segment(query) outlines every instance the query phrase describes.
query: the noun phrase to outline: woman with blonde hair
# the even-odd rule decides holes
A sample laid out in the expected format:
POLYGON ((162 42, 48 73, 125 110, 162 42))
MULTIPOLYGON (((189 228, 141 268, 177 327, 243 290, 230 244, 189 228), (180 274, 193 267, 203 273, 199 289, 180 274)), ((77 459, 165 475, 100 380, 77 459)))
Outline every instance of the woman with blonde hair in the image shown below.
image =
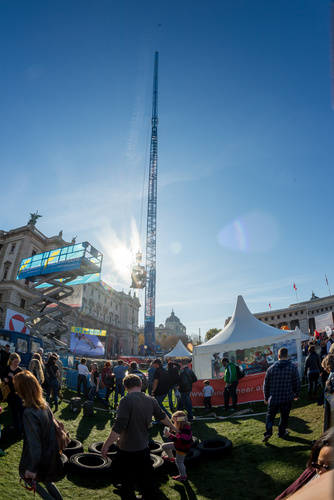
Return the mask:
POLYGON ((42 387, 42 383, 43 385, 45 379, 41 363, 40 362, 38 359, 33 357, 29 365, 29 371, 35 376, 38 381, 38 382, 42 387))
POLYGON ((36 491, 42 498, 51 500, 64 500, 53 482, 59 480, 62 475, 62 463, 60 457, 53 420, 53 416, 50 408, 43 397, 42 390, 35 376, 30 371, 23 371, 14 376, 14 386, 16 391, 23 400, 23 404, 25 408, 23 415, 23 446, 21 458, 19 466, 19 472, 21 476, 30 483, 36 484, 36 491), (46 488, 47 492, 44 489, 38 482, 42 482, 46 488))
POLYGON ((10 391, 7 398, 7 402, 12 414, 12 425, 10 428, 13 430, 22 431, 22 419, 23 409, 22 402, 20 398, 16 393, 13 383, 14 376, 23 370, 19 366, 21 360, 20 356, 16 353, 12 353, 9 358, 6 366, 4 370, 4 376, 3 380, 8 384, 10 391))

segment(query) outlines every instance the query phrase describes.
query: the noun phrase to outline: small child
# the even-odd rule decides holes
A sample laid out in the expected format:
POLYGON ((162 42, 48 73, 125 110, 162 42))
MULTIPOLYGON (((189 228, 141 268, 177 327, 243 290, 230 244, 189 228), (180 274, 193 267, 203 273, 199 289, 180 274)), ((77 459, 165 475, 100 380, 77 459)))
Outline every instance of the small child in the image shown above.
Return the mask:
MULTIPOLYGON (((0 447, 0 457, 2 457, 6 455, 6 454, 0 447)), ((0 426, 0 441, 1 439, 1 424, 0 426)), ((2 413, 2 409, 0 406, 0 414, 2 413)))
POLYGON ((204 380, 203 384, 204 384, 203 390, 204 400, 204 406, 206 411, 212 411, 211 398, 211 396, 214 394, 214 390, 210 384, 209 380, 204 380))
POLYGON ((191 446, 192 440, 192 434, 191 427, 187 419, 187 414, 182 411, 177 411, 172 416, 172 420, 175 426, 179 431, 178 435, 170 433, 169 429, 165 427, 164 433, 165 437, 168 437, 171 442, 162 444, 162 449, 166 452, 167 456, 163 456, 164 460, 171 462, 175 462, 179 472, 179 476, 172 476, 172 479, 179 481, 187 481, 186 469, 184 463, 185 458, 191 446), (174 459, 172 450, 176 450, 176 459, 174 459))

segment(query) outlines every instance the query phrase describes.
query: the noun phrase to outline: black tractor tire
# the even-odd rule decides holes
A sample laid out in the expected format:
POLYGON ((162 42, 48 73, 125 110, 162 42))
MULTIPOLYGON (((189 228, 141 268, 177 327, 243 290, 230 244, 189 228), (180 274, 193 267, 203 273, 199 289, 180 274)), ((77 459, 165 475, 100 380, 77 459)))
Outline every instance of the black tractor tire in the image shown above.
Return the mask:
POLYGON ((105 458, 101 455, 96 453, 78 453, 71 456, 69 462, 72 471, 83 477, 104 475, 110 468, 112 462, 109 458, 105 458))
MULTIPOLYGON (((103 442, 97 442, 90 444, 88 447, 88 452, 93 453, 101 454, 102 446, 103 446, 103 442)), ((113 443, 109 448, 108 454, 107 455, 111 460, 114 458, 117 451, 117 445, 113 443)))
POLYGON ((156 440, 150 440, 148 444, 150 450, 150 454, 161 455, 162 451, 163 453, 162 444, 164 443, 156 440))
POLYGON ((200 442, 197 446, 197 448, 204 456, 211 457, 215 457, 222 456, 226 455, 230 453, 233 447, 232 442, 226 438, 215 438, 200 442))
POLYGON ((156 471, 154 472, 159 472, 163 469, 164 461, 159 455, 155 454, 150 454, 150 456, 154 470, 156 471))
POLYGON ((84 451, 82 443, 76 439, 71 439, 63 453, 69 458, 73 455, 78 453, 82 453, 84 451))
POLYGON ((199 439, 195 436, 192 436, 192 442, 191 446, 192 448, 196 448, 199 443, 199 439))

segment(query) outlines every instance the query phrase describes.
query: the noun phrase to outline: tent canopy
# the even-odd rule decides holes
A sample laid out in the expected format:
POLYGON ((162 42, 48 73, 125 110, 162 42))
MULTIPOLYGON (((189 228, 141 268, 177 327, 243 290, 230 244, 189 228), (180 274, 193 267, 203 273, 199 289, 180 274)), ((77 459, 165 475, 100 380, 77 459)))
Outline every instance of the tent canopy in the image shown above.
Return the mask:
POLYGON ((175 357, 179 358, 186 357, 191 357, 192 355, 192 353, 188 351, 184 345, 181 340, 179 340, 174 349, 165 355, 164 357, 175 357))
POLYGON ((255 318, 246 305, 242 296, 238 296, 234 312, 230 321, 223 330, 208 341, 198 346, 194 347, 193 357, 194 365, 198 378, 212 378, 211 365, 212 353, 226 351, 235 351, 238 349, 245 349, 296 339, 300 341, 310 339, 307 335, 302 334, 299 329, 293 330, 281 330, 270 326, 255 318))

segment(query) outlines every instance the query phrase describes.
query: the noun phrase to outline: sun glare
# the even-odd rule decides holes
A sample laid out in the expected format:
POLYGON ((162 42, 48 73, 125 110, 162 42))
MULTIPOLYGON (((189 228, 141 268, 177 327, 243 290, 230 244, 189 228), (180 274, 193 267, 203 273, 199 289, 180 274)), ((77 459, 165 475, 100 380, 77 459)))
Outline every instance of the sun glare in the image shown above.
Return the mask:
POLYGON ((133 255, 129 249, 122 245, 115 249, 111 253, 111 257, 113 261, 113 264, 118 272, 122 276, 126 275, 130 276, 131 268, 133 264, 133 255))

